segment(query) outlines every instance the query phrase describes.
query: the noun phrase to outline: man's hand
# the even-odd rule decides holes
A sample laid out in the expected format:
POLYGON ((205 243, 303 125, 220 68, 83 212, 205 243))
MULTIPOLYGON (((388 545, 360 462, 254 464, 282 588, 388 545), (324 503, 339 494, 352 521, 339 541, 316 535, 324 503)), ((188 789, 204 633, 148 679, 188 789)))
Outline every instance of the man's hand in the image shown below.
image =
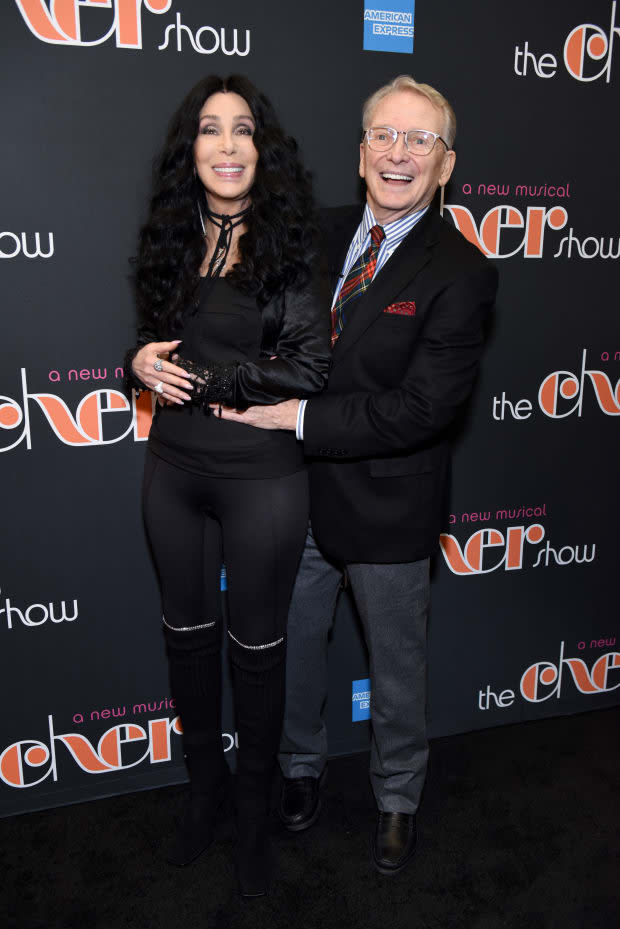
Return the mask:
POLYGON ((295 431, 296 427, 298 410, 300 401, 296 399, 292 399, 274 405, 249 407, 245 412, 238 412, 233 409, 214 404, 209 404, 216 416, 222 419, 247 424, 261 429, 274 430, 290 430, 295 431))

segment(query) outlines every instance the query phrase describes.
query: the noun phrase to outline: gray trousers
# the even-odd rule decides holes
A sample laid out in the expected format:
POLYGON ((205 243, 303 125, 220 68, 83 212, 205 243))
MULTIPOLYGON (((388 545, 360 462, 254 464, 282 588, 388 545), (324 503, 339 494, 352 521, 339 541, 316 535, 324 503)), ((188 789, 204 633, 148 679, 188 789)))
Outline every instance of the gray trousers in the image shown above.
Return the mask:
MULTIPOLYGON (((372 739, 369 776, 378 807, 382 811, 414 813, 418 807, 426 771, 428 755, 425 716, 426 678, 426 628, 430 594, 429 562, 427 558, 416 562, 401 564, 348 564, 347 569, 352 591, 363 626, 370 662, 372 739)), ((320 776, 327 762, 327 734, 323 716, 328 684, 327 665, 328 636, 332 624, 343 572, 323 557, 309 531, 292 598, 288 624, 286 705, 279 759, 284 777, 320 776)))

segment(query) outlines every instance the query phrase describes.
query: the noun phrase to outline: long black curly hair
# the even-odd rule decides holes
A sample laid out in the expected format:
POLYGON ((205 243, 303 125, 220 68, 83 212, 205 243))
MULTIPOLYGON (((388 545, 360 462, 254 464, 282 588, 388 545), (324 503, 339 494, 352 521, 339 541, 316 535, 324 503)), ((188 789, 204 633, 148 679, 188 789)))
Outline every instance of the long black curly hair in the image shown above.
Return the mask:
POLYGON ((236 93, 247 102, 255 123, 254 143, 259 155, 251 195, 252 210, 246 221, 246 232, 238 239, 239 261, 227 274, 243 292, 255 295, 260 306, 286 287, 301 288, 308 282, 316 252, 316 221, 310 176, 301 164, 295 140, 283 132, 270 101, 243 75, 232 75, 226 78, 211 74, 197 83, 190 91, 172 118, 163 149, 155 164, 153 191, 148 218, 140 233, 134 276, 139 317, 153 324, 162 337, 180 328, 187 312, 196 311, 200 268, 207 251, 198 208, 205 205, 204 189, 194 170, 194 144, 198 131, 200 110, 211 95, 218 92, 236 93))

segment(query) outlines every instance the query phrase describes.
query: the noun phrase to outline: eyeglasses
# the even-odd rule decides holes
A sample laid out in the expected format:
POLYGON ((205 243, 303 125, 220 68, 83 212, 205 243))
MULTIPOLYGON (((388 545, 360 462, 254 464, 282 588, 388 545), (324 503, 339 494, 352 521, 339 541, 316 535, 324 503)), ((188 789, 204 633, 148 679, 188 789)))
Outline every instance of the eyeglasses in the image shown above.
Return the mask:
POLYGON ((404 130, 399 130, 389 127, 374 127, 364 130, 364 134, 371 149, 377 151, 387 151, 397 142, 398 136, 402 134, 405 139, 407 150, 411 153, 424 156, 431 153, 438 139, 445 145, 446 150, 450 150, 448 145, 440 135, 431 131, 418 129, 404 130))

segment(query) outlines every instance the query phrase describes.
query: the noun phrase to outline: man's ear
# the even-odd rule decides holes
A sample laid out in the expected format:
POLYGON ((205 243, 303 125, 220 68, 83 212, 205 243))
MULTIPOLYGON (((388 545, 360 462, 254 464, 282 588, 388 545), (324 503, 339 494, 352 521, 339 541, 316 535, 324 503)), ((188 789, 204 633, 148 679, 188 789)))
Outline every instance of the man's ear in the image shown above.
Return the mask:
POLYGON ((365 178, 365 146, 363 140, 360 144, 360 156, 359 171, 359 175, 362 179, 365 178))
POLYGON ((443 187, 447 184, 454 169, 456 158, 456 154, 454 150, 450 150, 445 153, 441 171, 439 178, 439 186, 443 187))

